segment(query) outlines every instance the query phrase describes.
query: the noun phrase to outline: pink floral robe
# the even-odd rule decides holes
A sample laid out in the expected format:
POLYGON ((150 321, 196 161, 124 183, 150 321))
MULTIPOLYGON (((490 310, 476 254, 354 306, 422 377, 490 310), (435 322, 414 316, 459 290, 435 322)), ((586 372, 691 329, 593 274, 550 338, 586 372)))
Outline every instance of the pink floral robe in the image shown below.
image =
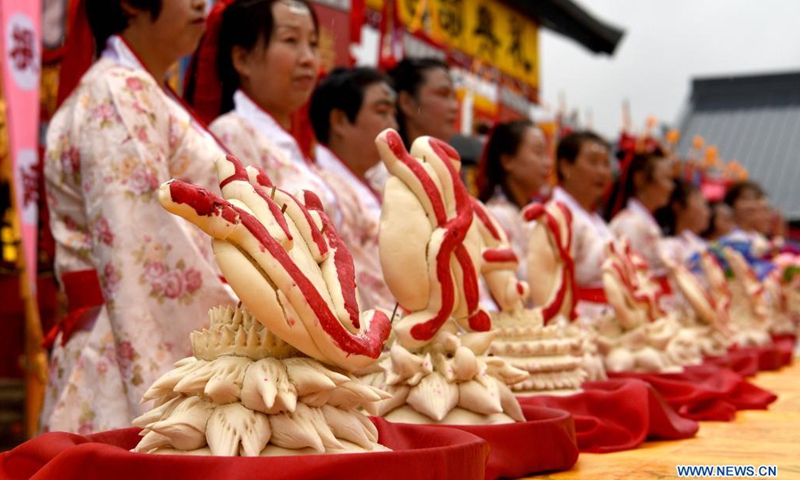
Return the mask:
POLYGON ((189 223, 165 211, 158 202, 157 189, 161 183, 176 177, 211 186, 214 177, 213 159, 222 152, 211 138, 193 126, 190 115, 164 92, 151 75, 134 62, 126 46, 115 36, 109 42, 110 53, 95 63, 56 114, 49 127, 44 172, 53 234, 56 241, 56 272, 59 277, 66 272, 96 269, 106 303, 95 310, 96 319, 85 329, 75 333, 63 347, 60 333, 52 351, 42 422, 43 430, 64 430, 83 434, 130 426, 130 421, 147 409, 139 401, 152 382, 172 367, 174 362, 190 354, 189 333, 206 324, 208 308, 235 302, 219 279, 207 237, 189 223))

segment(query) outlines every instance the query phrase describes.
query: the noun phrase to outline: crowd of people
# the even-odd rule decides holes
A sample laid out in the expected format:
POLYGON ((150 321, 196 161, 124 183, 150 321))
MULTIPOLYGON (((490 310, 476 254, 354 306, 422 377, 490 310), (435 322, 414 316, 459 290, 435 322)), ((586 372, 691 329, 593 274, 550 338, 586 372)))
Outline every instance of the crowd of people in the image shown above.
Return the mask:
MULTIPOLYGON (((315 192, 353 254, 362 306, 392 309, 396 304, 382 279, 378 248, 382 187, 388 176, 373 140, 385 128, 396 128, 408 148, 416 138, 427 135, 447 140, 453 136, 459 107, 447 64, 433 59, 405 59, 388 73, 365 67, 339 68, 320 76, 319 24, 307 0, 221 0, 205 17, 205 0, 85 0, 86 13, 97 48, 97 59, 53 118, 48 131, 45 175, 52 230, 57 244, 56 270, 69 311, 54 333, 42 428, 85 433, 125 427, 143 411, 139 400, 152 382, 188 352, 188 333, 205 325, 208 308, 237 301, 220 276, 207 239, 191 226, 162 209, 156 196, 159 185, 175 177, 219 192, 213 159, 227 153, 261 169, 282 189, 293 192, 303 189, 315 192), (193 55, 183 98, 165 85, 168 67, 186 55, 193 55), (317 143, 309 153, 292 134, 293 121, 305 107, 317 143)), ((657 145, 620 151, 620 173, 615 180, 611 143, 590 131, 574 132, 560 139, 553 155, 543 132, 530 120, 517 120, 493 126, 480 163, 479 198, 505 229, 520 261, 526 258, 528 228, 519 213, 531 201, 561 201, 571 211, 578 296, 588 301, 602 284, 601 268, 607 242, 624 236, 648 260, 656 277, 664 277, 663 256, 688 262, 712 240, 738 246, 758 266, 776 245, 764 233, 771 232, 770 209, 763 190, 747 181, 730 188, 724 202, 709 206, 701 191, 678 174, 671 153, 657 145)), ((520 279, 528 279, 524 260, 518 271, 520 279)))

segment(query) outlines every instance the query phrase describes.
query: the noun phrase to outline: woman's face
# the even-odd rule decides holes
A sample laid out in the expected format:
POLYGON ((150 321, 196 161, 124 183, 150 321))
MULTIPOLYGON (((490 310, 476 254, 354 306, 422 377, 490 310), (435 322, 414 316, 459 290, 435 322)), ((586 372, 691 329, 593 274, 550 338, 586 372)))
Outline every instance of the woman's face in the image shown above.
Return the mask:
POLYGON ((648 198, 648 204, 652 206, 654 210, 665 206, 669 204, 670 197, 674 188, 674 182, 672 176, 672 170, 670 162, 666 159, 659 159, 654 161, 653 169, 651 178, 645 179, 637 189, 636 196, 640 198, 648 198))
POLYGON ((721 203, 714 206, 714 225, 713 234, 714 238, 725 235, 733 230, 735 226, 732 209, 726 204, 721 203))
POLYGON ((423 72, 424 82, 418 89, 416 97, 408 97, 408 101, 401 106, 409 131, 415 132, 419 135, 427 135, 447 141, 456 133, 455 124, 458 112, 458 103, 452 81, 448 72, 441 68, 434 68, 423 72))
POLYGON ((206 0, 162 0, 162 5, 160 13, 154 21, 149 11, 134 11, 129 25, 135 28, 141 25, 147 25, 147 34, 159 48, 163 49, 161 53, 169 56, 172 62, 178 61, 181 57, 191 54, 197 47, 205 29, 205 16, 206 0))
POLYGON ((565 162, 561 168, 563 177, 562 186, 577 199, 583 198, 595 203, 602 197, 612 181, 612 174, 608 149, 600 143, 587 140, 582 143, 578 154, 573 164, 565 162))
POLYGON ((689 230, 698 235, 707 229, 710 218, 710 209, 704 195, 699 191, 693 191, 687 199, 687 203, 686 208, 682 211, 682 215, 685 215, 685 220, 689 230))
POLYGON ((532 195, 537 194, 548 181, 553 165, 552 159, 548 153, 545 137, 540 129, 531 126, 524 129, 516 155, 503 159, 503 166, 506 172, 506 177, 509 182, 515 182, 532 195))
POLYGON ((242 89, 260 106, 278 119, 287 118, 308 101, 315 87, 320 63, 318 48, 318 37, 310 11, 305 4, 289 1, 278 1, 272 5, 273 21, 272 33, 267 46, 262 39, 250 52, 234 53, 234 64, 240 75, 242 89))

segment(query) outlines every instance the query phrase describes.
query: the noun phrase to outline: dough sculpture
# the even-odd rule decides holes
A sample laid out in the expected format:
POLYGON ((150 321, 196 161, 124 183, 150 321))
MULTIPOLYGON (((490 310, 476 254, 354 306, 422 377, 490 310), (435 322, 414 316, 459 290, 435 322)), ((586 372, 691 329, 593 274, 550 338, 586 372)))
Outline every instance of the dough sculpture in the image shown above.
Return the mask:
POLYGON ((364 384, 349 372, 376 362, 392 327, 383 311, 360 311, 351 256, 313 193, 301 192, 302 201, 274 186, 263 172, 243 165, 231 155, 216 160, 223 199, 197 186, 174 180, 161 185, 158 196, 165 209, 192 222, 214 238, 213 247, 219 267, 243 304, 235 309, 219 307, 210 311, 210 327, 191 335, 194 356, 177 362, 174 369, 158 379, 144 395, 143 401, 155 400, 155 408, 132 422, 143 429, 143 438, 134 450, 143 452, 246 456, 382 450, 375 427, 357 408, 373 411, 377 401, 388 399, 388 393, 364 384))
POLYGON ((580 318, 576 310, 576 288, 572 225, 572 215, 568 207, 562 203, 556 201, 543 205, 536 203, 527 206, 522 213, 524 221, 534 222, 529 235, 528 258, 528 276, 533 301, 541 315, 544 325, 558 329, 560 324, 567 322, 566 331, 557 335, 561 338, 577 338, 581 343, 573 353, 578 352, 582 357, 582 367, 587 380, 607 380, 602 357, 598 350, 597 333, 586 325, 593 321, 587 318, 580 318))
MULTIPOLYGON (((478 282, 483 263, 482 239, 474 218, 474 205, 458 175, 460 160, 456 152, 443 142, 429 137, 421 137, 415 141, 409 154, 396 131, 386 130, 375 139, 381 157, 391 175, 385 187, 379 241, 381 261, 387 285, 406 314, 393 322, 396 341, 377 367, 363 372, 365 382, 388 391, 394 397, 378 403, 378 413, 392 421, 411 423, 474 424, 506 423, 524 420, 519 404, 508 386, 526 380, 527 373, 511 366, 502 359, 485 355, 495 335, 491 330, 491 317, 479 305, 478 282)), ((509 301, 513 301, 513 291, 525 287, 516 283, 503 286, 512 290, 509 301)), ((493 261, 503 263, 502 253, 493 261)))
POLYGON ((723 274, 712 254, 706 250, 700 253, 700 260, 701 268, 711 272, 707 277, 711 277, 714 281, 705 280, 708 287, 693 273, 683 264, 665 255, 663 261, 668 270, 670 276, 685 302, 676 305, 679 309, 678 315, 683 327, 692 331, 697 339, 701 352, 705 355, 717 356, 725 354, 732 343, 733 333, 730 326, 730 310, 731 294, 723 274), (718 275, 722 275, 722 282, 716 280, 718 275))
POLYGON ((615 313, 597 320, 600 348, 605 357, 605 366, 608 371, 642 371, 655 372, 680 371, 683 365, 699 364, 703 361, 695 334, 691 330, 682 328, 674 314, 665 314, 659 304, 662 293, 659 285, 650 277, 647 262, 630 248, 630 244, 624 239, 618 243, 609 242, 603 267, 604 290, 609 304, 615 313))
MULTIPOLYGON (((545 284, 558 293, 550 295, 551 301, 540 308, 530 309, 524 307, 529 291, 527 282, 518 282, 515 273, 518 267, 518 261, 502 228, 485 207, 477 199, 474 203, 476 219, 484 245, 483 255, 484 262, 482 271, 488 288, 501 311, 492 313, 492 324, 497 336, 490 346, 489 352, 505 360, 514 367, 527 371, 531 377, 510 387, 519 394, 544 393, 558 393, 563 394, 577 392, 587 375, 583 365, 582 339, 578 328, 570 328, 563 316, 554 318, 571 298, 569 274, 563 263, 554 261, 555 268, 540 272, 535 281, 536 285, 545 284), (545 325, 546 320, 554 320, 545 325)), ((548 222, 548 226, 543 227, 550 237, 544 241, 558 242, 564 229, 562 224, 548 222)), ((536 216, 546 215, 547 220, 557 221, 543 206, 537 205, 539 212, 536 216)), ((554 208, 566 214, 561 219, 569 220, 569 210, 562 210, 558 203, 554 208)), ((536 256, 553 256, 551 248, 549 252, 535 252, 536 256)), ((529 215, 535 207, 530 207, 526 211, 529 215)))
POLYGON ((737 344, 744 347, 759 346, 765 346, 773 343, 769 334, 770 320, 765 287, 759 280, 743 255, 739 252, 729 247, 723 247, 722 254, 733 275, 729 282, 732 294, 731 313, 732 322, 736 330, 734 339, 737 344))
POLYGON ((781 335, 785 334, 796 335, 798 330, 798 321, 800 321, 800 274, 800 257, 789 253, 776 256, 773 261, 776 267, 763 282, 769 293, 772 315, 770 330, 773 334, 781 335))

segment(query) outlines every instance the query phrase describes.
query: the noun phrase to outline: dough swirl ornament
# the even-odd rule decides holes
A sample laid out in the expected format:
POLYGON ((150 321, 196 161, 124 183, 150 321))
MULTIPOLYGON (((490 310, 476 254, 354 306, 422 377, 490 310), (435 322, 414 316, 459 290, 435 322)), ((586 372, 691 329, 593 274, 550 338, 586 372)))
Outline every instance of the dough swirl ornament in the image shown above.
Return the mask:
POLYGON ((302 201, 273 185, 263 171, 245 166, 229 155, 216 160, 223 199, 199 187, 175 180, 162 184, 158 196, 165 209, 188 220, 214 238, 214 254, 225 277, 244 304, 236 309, 217 308, 210 311, 210 329, 192 333, 193 356, 178 362, 175 369, 161 377, 146 393, 143 401, 155 400, 156 408, 133 421, 144 437, 135 450, 145 452, 247 456, 381 450, 374 425, 355 408, 373 409, 375 402, 388 398, 387 393, 364 384, 348 372, 375 363, 391 330, 389 320, 382 311, 360 311, 351 256, 312 192, 301 192, 302 201))

